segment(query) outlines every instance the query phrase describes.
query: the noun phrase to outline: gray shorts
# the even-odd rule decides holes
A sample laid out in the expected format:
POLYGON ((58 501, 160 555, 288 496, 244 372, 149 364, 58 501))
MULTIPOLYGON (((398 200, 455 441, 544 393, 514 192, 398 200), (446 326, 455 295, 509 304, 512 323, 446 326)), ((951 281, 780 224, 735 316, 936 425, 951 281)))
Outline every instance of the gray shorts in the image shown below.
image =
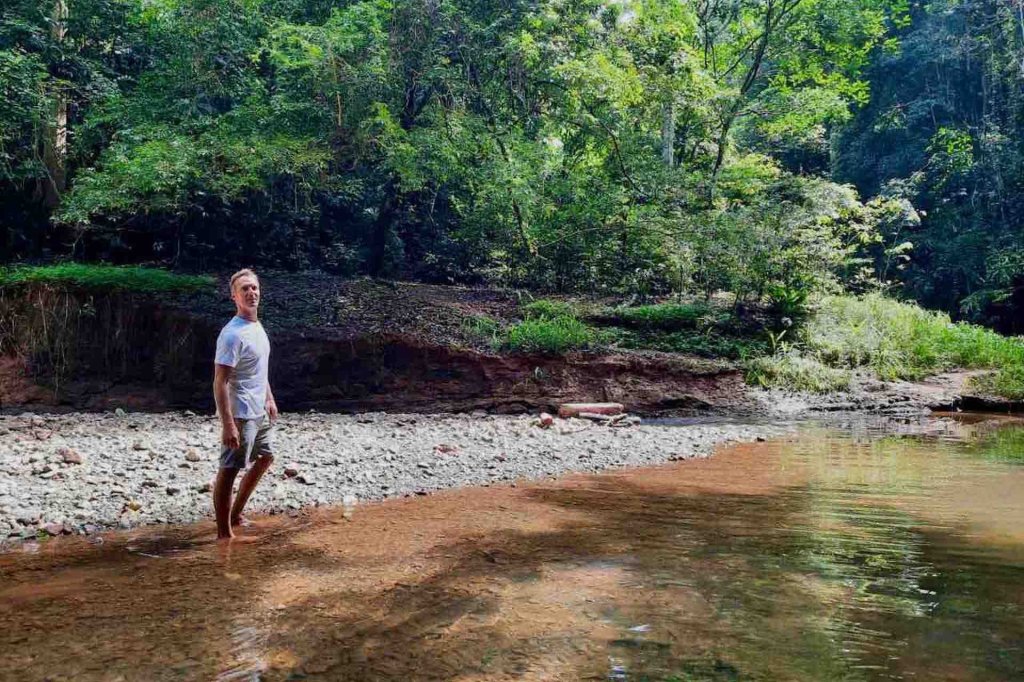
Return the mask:
POLYGON ((222 450, 220 460, 220 468, 225 469, 243 469, 261 455, 273 455, 273 425, 266 416, 254 419, 235 419, 239 434, 239 446, 236 450, 225 446, 222 450))

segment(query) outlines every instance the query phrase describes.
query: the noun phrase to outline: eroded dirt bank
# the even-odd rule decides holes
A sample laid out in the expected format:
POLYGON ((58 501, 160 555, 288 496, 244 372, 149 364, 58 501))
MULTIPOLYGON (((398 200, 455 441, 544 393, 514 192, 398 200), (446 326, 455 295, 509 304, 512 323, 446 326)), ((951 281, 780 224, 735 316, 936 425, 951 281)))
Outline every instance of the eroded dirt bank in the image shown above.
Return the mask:
MULTIPOLYGON (((640 412, 701 408, 731 409, 748 403, 741 373, 732 364, 658 352, 585 352, 562 356, 498 353, 468 328, 466 321, 480 315, 508 321, 518 316, 516 298, 509 292, 407 284, 386 284, 367 280, 349 281, 314 275, 264 275, 265 304, 260 314, 273 343, 271 380, 280 403, 291 409, 427 412, 485 410, 511 413, 550 408, 566 400, 619 401, 640 412)), ((141 409, 211 409, 212 356, 217 333, 233 311, 224 291, 163 296, 96 292, 36 286, 4 292, 0 299, 0 408, 141 409)))

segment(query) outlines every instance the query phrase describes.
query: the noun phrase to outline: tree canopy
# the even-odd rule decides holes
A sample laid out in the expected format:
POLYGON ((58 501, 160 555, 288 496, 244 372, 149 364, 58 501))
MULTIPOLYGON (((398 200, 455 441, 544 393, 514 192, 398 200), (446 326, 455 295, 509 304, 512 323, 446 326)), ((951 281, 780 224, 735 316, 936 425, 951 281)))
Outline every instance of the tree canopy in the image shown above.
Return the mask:
POLYGON ((732 291, 741 300, 785 289, 898 286, 936 306, 1002 324, 1024 311, 1019 203, 1019 105, 1024 24, 1018 4, 988 0, 933 0, 913 7, 901 0, 392 0, 13 0, 0 13, 0 240, 5 260, 59 256, 204 268, 239 262, 454 282, 487 281, 546 289, 604 291, 644 297, 654 293, 732 291))

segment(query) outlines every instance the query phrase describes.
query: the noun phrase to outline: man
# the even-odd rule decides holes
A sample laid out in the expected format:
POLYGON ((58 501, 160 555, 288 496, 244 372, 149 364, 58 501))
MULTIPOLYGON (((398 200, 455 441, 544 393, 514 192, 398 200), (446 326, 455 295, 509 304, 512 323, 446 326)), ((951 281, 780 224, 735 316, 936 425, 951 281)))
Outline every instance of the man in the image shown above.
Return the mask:
POLYGON ((219 540, 234 538, 233 528, 242 524, 242 513, 245 505, 261 478, 273 461, 272 427, 278 412, 268 380, 270 346, 268 337, 258 319, 260 296, 259 280, 253 271, 244 268, 233 275, 230 281, 231 296, 236 306, 236 316, 222 329, 217 342, 213 391, 222 427, 220 467, 213 490, 213 500, 219 540), (253 465, 242 478, 237 495, 232 505, 232 490, 237 474, 249 464, 253 465))

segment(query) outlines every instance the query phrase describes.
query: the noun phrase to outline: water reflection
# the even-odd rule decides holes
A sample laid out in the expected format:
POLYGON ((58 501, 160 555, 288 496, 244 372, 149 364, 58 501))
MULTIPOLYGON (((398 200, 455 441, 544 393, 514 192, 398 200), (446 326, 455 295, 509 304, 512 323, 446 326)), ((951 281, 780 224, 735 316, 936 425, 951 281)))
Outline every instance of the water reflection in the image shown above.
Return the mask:
POLYGON ((934 420, 905 422, 861 421, 810 428, 794 439, 739 447, 708 460, 514 488, 463 491, 362 507, 352 520, 343 509, 288 518, 258 519, 246 541, 226 548, 209 542, 210 526, 110 535, 101 546, 80 542, 45 543, 37 552, 0 555, 0 652, 0 679, 444 680, 868 680, 895 679, 1002 680, 1021 679, 1024 663, 1024 431, 1019 422, 934 420))

